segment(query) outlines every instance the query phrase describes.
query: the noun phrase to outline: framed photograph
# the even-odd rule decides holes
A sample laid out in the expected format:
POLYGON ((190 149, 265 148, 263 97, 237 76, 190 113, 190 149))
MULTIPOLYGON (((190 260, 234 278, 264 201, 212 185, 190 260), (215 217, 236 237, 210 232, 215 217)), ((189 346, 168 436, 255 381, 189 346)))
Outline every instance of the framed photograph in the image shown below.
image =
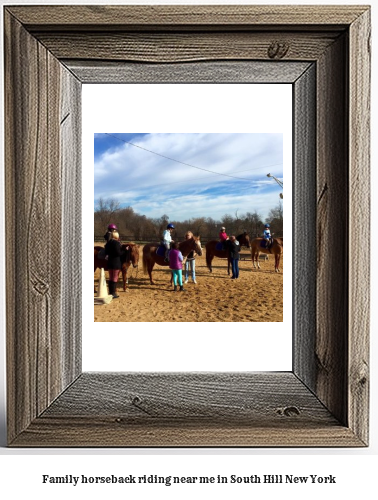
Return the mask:
MULTIPOLYGON (((93 238, 92 212, 94 207, 95 255, 105 243, 104 234, 108 224, 116 224, 122 242, 134 242, 139 254, 139 267, 129 266, 126 293, 120 275, 117 285, 117 298, 104 306, 98 298, 100 267, 107 267, 107 260, 95 258, 94 288, 96 304, 94 308, 89 286, 93 275, 93 261, 88 256, 88 245, 83 245, 83 286, 82 361, 83 371, 291 371, 292 357, 291 187, 292 183, 292 85, 288 83, 207 83, 171 84, 163 83, 145 84, 117 84, 85 84, 82 89, 83 170, 87 173, 83 189, 83 239, 88 242, 93 238), (164 258, 154 259, 156 248, 144 260, 146 246, 161 239, 169 220, 174 226, 173 240, 184 243, 187 230, 200 237, 202 250, 193 262, 196 284, 191 273, 182 271, 183 293, 175 294, 168 265, 164 266, 164 258), (287 260, 280 258, 280 272, 275 272, 275 253, 264 254, 257 269, 252 266, 250 243, 263 232, 264 221, 270 223, 275 239, 285 234, 287 260), (227 250, 217 250, 219 234, 223 223, 229 236, 233 234, 241 241, 240 278, 232 282, 227 271, 227 250), (285 200, 281 199, 282 189, 273 179, 267 177, 268 172, 285 181, 285 200), (152 261, 153 267, 151 284, 145 263, 152 261), (144 356, 126 357, 124 352, 142 352, 144 356), (154 132, 133 134, 137 130, 145 130, 146 125, 154 132), (94 170, 94 189, 89 175, 94 170), (121 206, 114 212, 106 206, 121 206), (286 215, 282 224, 283 207, 286 215), (243 241, 245 229, 248 237, 243 241)), ((248 62, 243 68, 250 73, 255 62, 248 62)), ((283 248, 276 246, 279 256, 283 248)))
MULTIPOLYGON (((371 206, 365 180, 369 178, 370 84, 370 8, 365 6, 104 6, 8 6, 4 8, 5 56, 5 159, 7 334, 7 412, 8 446, 19 447, 359 447, 369 445, 369 253, 365 232, 371 206), (292 371, 266 372, 82 372, 81 296, 82 238, 81 201, 83 169, 81 159, 81 95, 83 83, 138 83, 147 84, 246 83, 292 84, 293 120, 293 239, 292 371)), ((125 352, 125 356, 144 356, 142 352, 125 352)))

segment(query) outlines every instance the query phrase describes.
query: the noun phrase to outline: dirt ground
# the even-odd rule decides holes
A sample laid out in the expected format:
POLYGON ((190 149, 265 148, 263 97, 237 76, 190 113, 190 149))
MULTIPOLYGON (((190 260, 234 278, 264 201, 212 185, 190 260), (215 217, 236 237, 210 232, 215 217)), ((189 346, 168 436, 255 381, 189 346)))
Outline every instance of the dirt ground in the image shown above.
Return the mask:
MULTIPOLYGON (((238 280, 231 280, 227 273, 227 260, 214 257, 213 272, 209 273, 206 265, 205 248, 201 257, 196 256, 196 277, 197 285, 193 284, 190 276, 189 281, 185 286, 186 292, 174 292, 170 282, 170 273, 168 267, 155 266, 153 272, 154 285, 150 284, 148 275, 143 273, 141 245, 139 265, 137 269, 130 267, 128 289, 124 293, 121 273, 117 286, 118 299, 114 299, 108 304, 94 306, 94 322, 265 322, 283 322, 283 262, 281 257, 281 273, 274 273, 274 256, 269 256, 269 260, 260 260, 260 270, 253 270, 249 250, 242 248, 241 256, 247 259, 239 261, 240 275, 238 280)), ((94 273, 94 283, 97 288, 100 271, 94 273)))

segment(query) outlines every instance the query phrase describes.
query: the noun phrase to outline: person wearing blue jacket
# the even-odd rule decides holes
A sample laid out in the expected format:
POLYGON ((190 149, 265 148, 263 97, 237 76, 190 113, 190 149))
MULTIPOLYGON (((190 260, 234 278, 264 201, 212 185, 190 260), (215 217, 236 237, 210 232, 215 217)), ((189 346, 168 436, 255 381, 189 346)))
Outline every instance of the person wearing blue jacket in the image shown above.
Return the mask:
POLYGON ((265 241, 265 248, 267 248, 268 249, 271 243, 271 240, 272 236, 270 230, 270 224, 265 224, 264 228, 263 237, 265 241))

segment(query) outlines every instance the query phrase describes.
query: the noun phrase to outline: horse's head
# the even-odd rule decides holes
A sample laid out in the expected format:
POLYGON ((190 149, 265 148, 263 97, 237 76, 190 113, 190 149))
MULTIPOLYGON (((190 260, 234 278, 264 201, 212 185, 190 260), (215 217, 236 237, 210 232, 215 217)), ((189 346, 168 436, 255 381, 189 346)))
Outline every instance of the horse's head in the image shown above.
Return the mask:
POLYGON ((122 258, 122 262, 126 263, 126 264, 128 268, 131 263, 134 268, 138 267, 139 258, 139 247, 135 243, 131 243, 127 242, 122 245, 122 249, 126 252, 122 258), (126 251, 127 247, 129 247, 129 251, 126 251))
POLYGON ((191 251, 195 251, 200 257, 202 254, 202 249, 200 239, 200 237, 196 237, 192 236, 191 238, 186 239, 182 242, 179 245, 180 250, 183 254, 184 257, 188 255, 191 251))
POLYGON ((249 236, 245 231, 244 233, 239 235, 236 239, 239 241, 240 245, 240 246, 244 246, 248 248, 251 248, 251 245, 249 236))
POLYGON ((196 253, 200 256, 202 256, 202 248, 200 238, 200 236, 196 237, 193 237, 193 239, 195 243, 195 247, 194 249, 196 253))
POLYGON ((131 249, 130 255, 130 259, 132 264, 134 268, 138 267, 139 257, 139 246, 135 244, 134 245, 130 245, 130 251, 131 249))

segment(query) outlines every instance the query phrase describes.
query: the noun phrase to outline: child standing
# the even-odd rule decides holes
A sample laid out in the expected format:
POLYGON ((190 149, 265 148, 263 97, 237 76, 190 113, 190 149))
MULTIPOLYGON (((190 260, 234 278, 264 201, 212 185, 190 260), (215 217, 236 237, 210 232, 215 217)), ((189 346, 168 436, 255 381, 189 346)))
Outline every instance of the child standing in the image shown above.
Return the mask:
POLYGON ((180 287, 180 291, 187 291, 183 288, 182 277, 182 266, 183 258, 182 254, 179 249, 178 241, 172 244, 172 248, 169 252, 169 266, 172 272, 173 277, 174 291, 177 291, 177 281, 180 287))
MULTIPOLYGON (((193 249, 188 255, 185 261, 185 284, 188 283, 189 275, 189 268, 190 268, 193 284, 197 284, 196 280, 195 271, 195 252, 193 249)), ((185 238, 187 240, 192 238, 193 237, 193 233, 191 231, 187 231, 185 238)))

